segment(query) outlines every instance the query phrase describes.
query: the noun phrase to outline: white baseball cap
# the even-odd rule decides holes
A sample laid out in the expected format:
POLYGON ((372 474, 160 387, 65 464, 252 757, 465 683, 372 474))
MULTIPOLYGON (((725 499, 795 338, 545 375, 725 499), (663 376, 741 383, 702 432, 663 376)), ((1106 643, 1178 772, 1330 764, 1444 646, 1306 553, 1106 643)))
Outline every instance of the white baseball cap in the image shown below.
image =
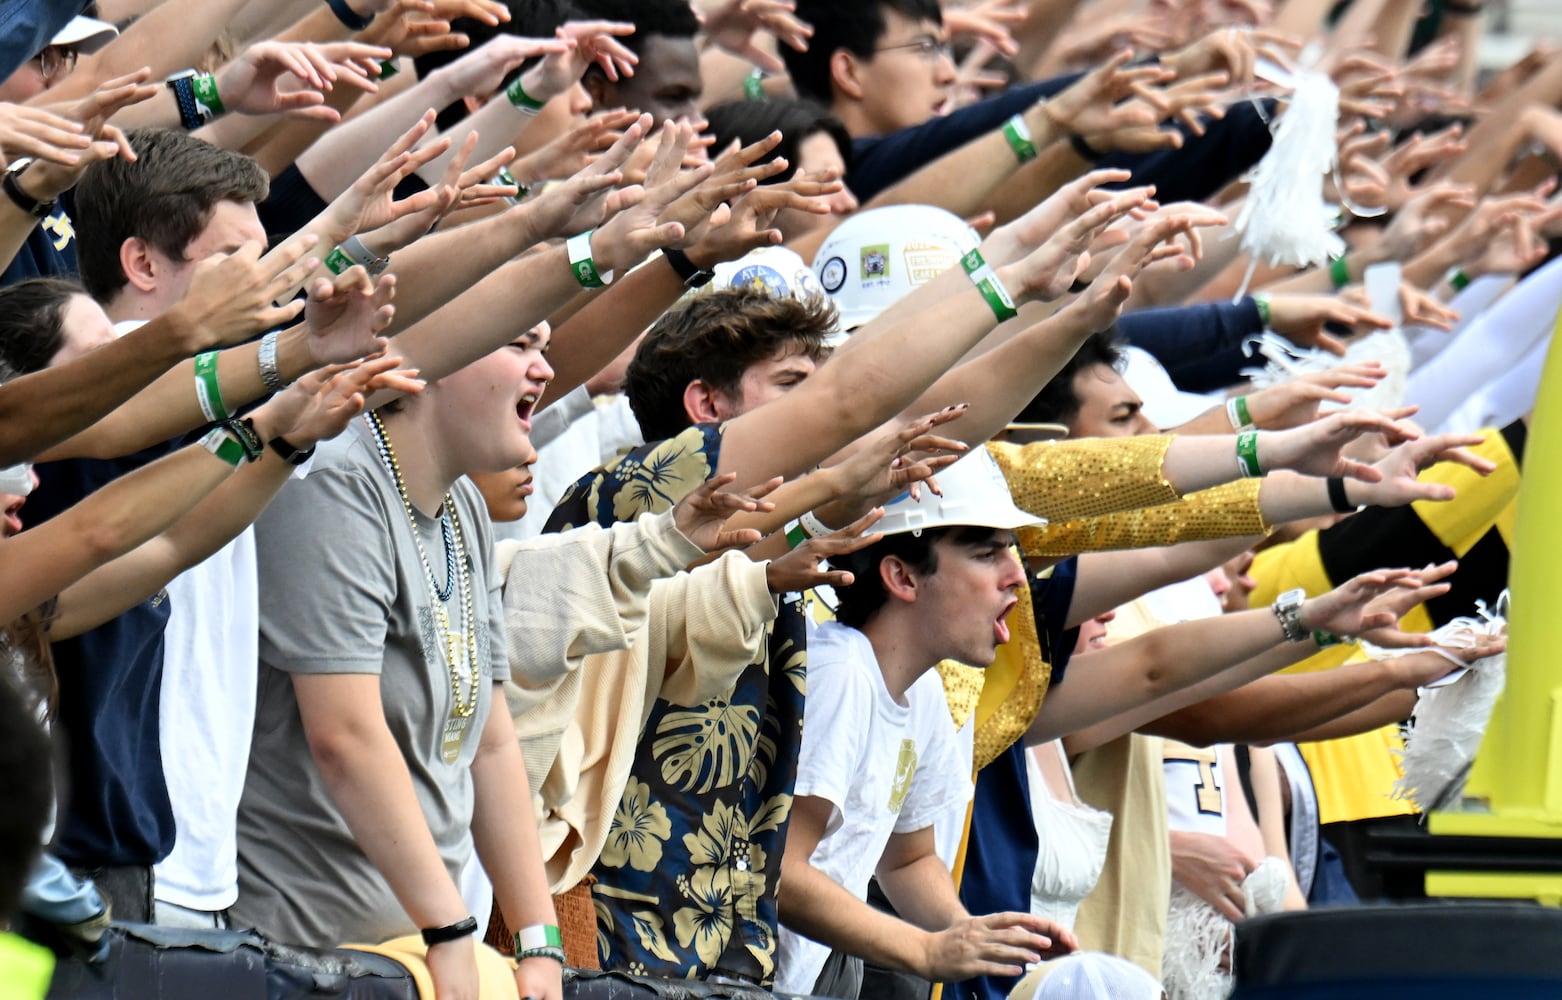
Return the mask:
POLYGON ((1140 966, 1117 956, 1096 952, 1076 952, 1047 963, 1041 967, 1044 971, 1030 1000, 1160 1000, 1164 995, 1163 986, 1140 966))
POLYGON ((958 264, 961 257, 981 243, 978 234, 959 217, 941 208, 923 205, 897 205, 861 212, 850 217, 833 230, 814 258, 814 273, 839 310, 841 330, 848 332, 871 321, 901 298, 958 264))
POLYGON ((50 46, 68 46, 83 54, 91 54, 100 50, 118 37, 118 29, 112 24, 98 19, 81 16, 75 16, 51 38, 50 46))
POLYGON ((808 298, 824 294, 807 262, 795 252, 784 247, 760 247, 733 261, 720 263, 713 268, 714 279, 703 289, 709 291, 744 288, 766 291, 776 297, 808 298))
POLYGON ((914 499, 908 491, 886 506, 884 517, 870 530, 887 535, 950 526, 975 526, 1009 530, 1030 526, 1045 526, 1046 520, 1026 512, 1015 505, 1001 470, 985 447, 979 447, 937 474, 937 480, 943 495, 939 497, 924 485, 920 491, 920 498, 914 499))

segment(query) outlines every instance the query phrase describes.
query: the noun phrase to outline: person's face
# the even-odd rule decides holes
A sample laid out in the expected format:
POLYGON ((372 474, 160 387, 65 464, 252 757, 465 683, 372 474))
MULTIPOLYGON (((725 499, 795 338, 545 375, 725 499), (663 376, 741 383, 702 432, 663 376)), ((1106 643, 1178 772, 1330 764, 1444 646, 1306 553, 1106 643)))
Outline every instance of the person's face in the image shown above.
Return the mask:
POLYGON ((506 472, 535 459, 536 453, 530 441, 531 420, 541 396, 554 373, 546 358, 551 334, 546 324, 540 324, 508 345, 440 380, 435 396, 445 437, 462 474, 506 472))
POLYGON ((112 323, 100 305, 84 294, 72 296, 65 308, 62 316, 63 334, 62 345, 49 362, 50 367, 68 362, 116 338, 112 323))
POLYGON ((1155 433, 1157 429, 1142 412, 1142 400, 1116 371, 1109 366, 1098 364, 1079 372, 1074 376, 1073 387, 1080 404, 1079 411, 1069 423, 1070 437, 1124 437, 1155 433))
POLYGON ((657 35, 649 35, 636 41, 635 49, 640 61, 633 76, 614 82, 594 73, 586 79, 596 110, 605 110, 617 107, 653 115, 657 126, 666 121, 703 123, 700 107, 703 85, 698 52, 692 38, 679 38, 657 35))
POLYGON ((155 247, 148 247, 147 253, 155 280, 155 286, 151 291, 163 311, 181 301, 188 291, 195 265, 208 257, 232 254, 250 242, 267 243, 266 233, 253 203, 224 200, 216 203, 206 227, 186 246, 182 260, 170 258, 155 247))
POLYGON ((856 59, 857 100, 860 111, 874 133, 885 134, 921 124, 943 112, 957 77, 957 72, 942 29, 930 20, 914 20, 891 10, 885 10, 886 29, 870 59, 856 59))
MULTIPOLYGON (((26 496, 17 494, 0 493, 0 538, 8 538, 20 532, 24 527, 19 514, 26 501, 26 496)), ((39 478, 35 470, 29 467, 28 471, 34 491, 39 483, 39 478)))
POLYGON ((1073 655, 1077 656, 1106 648, 1107 625, 1115 618, 1115 611, 1110 611, 1084 622, 1080 627, 1073 655))
POLYGON ((477 473, 470 476, 482 495, 491 518, 496 523, 518 522, 528 511, 528 499, 533 492, 533 466, 538 455, 533 447, 528 458, 511 469, 493 473, 477 473))
POLYGON ((998 646, 1010 639, 1007 617, 1018 602, 1017 590, 1026 583, 1024 567, 1011 548, 1015 541, 1011 532, 994 532, 986 538, 972 542, 957 542, 945 536, 933 544, 937 557, 935 572, 919 579, 916 603, 920 618, 933 632, 928 641, 937 659, 952 659, 972 666, 985 667, 993 662, 998 646))
POLYGON ((754 363, 744 372, 735 395, 719 392, 712 394, 719 420, 734 418, 779 398, 794 389, 812 375, 816 368, 815 360, 795 348, 788 348, 774 357, 754 363))
MULTIPOLYGON (((789 208, 781 210, 776 217, 775 226, 783 235, 784 242, 793 240, 833 221, 832 217, 842 217, 855 212, 860 205, 848 188, 843 187, 841 191, 825 200, 831 212, 829 216, 816 215, 789 208)), ((801 176, 820 177, 827 171, 833 171, 836 177, 843 178, 845 174, 845 162, 833 137, 827 132, 817 132, 803 139, 798 148, 796 168, 801 176)))
POLYGON ((36 56, 15 70, 12 75, 0 83, 0 101, 20 104, 31 99, 65 79, 75 67, 77 60, 76 50, 66 46, 48 46, 36 56))

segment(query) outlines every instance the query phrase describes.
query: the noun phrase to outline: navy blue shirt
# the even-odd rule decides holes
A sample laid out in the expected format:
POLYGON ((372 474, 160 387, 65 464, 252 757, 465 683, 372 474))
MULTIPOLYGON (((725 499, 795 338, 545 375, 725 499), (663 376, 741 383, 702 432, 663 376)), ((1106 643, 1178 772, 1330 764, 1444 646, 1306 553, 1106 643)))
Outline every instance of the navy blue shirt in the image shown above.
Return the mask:
POLYGON ((1256 305, 1250 296, 1236 303, 1222 302, 1142 310, 1124 314, 1118 321, 1119 330, 1128 342, 1147 351, 1160 362, 1178 388, 1190 392, 1214 392, 1225 388, 1241 380, 1241 369, 1251 362, 1242 347, 1246 339, 1263 331, 1263 325, 1256 305))
MULTIPOLYGON (((159 702, 165 629, 169 615, 168 595, 163 591, 98 628, 52 645, 59 688, 56 723, 67 745, 67 770, 59 790, 64 801, 55 833, 54 854, 71 867, 91 869, 108 865, 151 865, 167 856, 174 844, 175 826, 162 769, 159 702)), ((27 515, 37 523, 51 518, 107 483, 167 453, 179 442, 174 442, 114 460, 76 459, 39 465, 40 487, 28 498, 27 515)))
MULTIPOLYGON (((1034 871, 1039 845, 1028 789, 1025 742, 1020 738, 977 774, 965 863, 960 880, 960 899, 969 913, 977 916, 1000 912, 1030 912, 1031 875, 1034 871)), ((1049 577, 1031 579, 1033 609, 1043 653, 1052 665, 1051 684, 1059 683, 1078 637, 1078 628, 1065 628, 1077 576, 1077 556, 1055 565, 1049 577)), ((944 996, 1004 1000, 1019 977, 981 977, 956 984, 952 993, 946 988, 944 996)))
POLYGON ((78 273, 76 253, 76 234, 70 214, 70 192, 60 199, 56 210, 37 224, 15 256, 0 274, 0 286, 8 286, 34 277, 61 277, 75 279, 78 273))

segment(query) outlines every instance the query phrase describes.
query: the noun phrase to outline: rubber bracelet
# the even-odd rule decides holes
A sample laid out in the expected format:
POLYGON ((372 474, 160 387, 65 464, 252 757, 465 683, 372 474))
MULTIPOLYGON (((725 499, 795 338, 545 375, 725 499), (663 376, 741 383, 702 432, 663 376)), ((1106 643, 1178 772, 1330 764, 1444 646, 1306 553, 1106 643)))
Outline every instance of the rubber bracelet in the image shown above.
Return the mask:
POLYGON ((1084 138, 1077 134, 1070 134, 1068 138, 1069 144, 1082 159, 1092 163, 1098 162, 1102 158, 1102 154, 1089 145, 1084 138))
POLYGON ((592 255, 590 239, 595 230, 589 230, 569 239, 566 244, 570 265, 578 283, 584 288, 593 289, 605 287, 613 281, 613 271, 599 272, 592 255))
POLYGON ((462 920, 442 927, 423 929, 420 934, 426 946, 432 946, 467 937, 476 933, 478 929, 478 923, 475 917, 469 916, 462 920))
POLYGON ((544 947, 521 950, 516 953, 515 958, 517 962, 533 958, 546 958, 558 962, 561 966, 566 964, 566 957, 563 948, 544 947))
POLYGON ((341 275, 355 265, 353 261, 339 246, 332 249, 324 260, 325 266, 335 275, 341 275))
POLYGON ((381 81, 390 79, 398 74, 401 70, 396 60, 393 58, 384 60, 379 64, 380 74, 379 78, 381 81))
POLYGON ((218 373, 218 352, 212 351, 198 355, 194 361, 194 368, 197 400, 203 414, 208 422, 214 422, 226 419, 229 415, 222 398, 218 373))
POLYGON ((527 115, 534 116, 540 113, 545 103, 529 95, 525 90, 521 79, 518 75, 508 86, 505 91, 507 99, 518 110, 527 115))
POLYGON ((809 540, 809 536, 800 524, 795 524, 786 531, 785 535, 790 549, 795 549, 809 540))
POLYGON ((961 263, 969 278, 981 293, 997 319, 1001 323, 1013 318, 1017 315, 1017 309, 1013 300, 993 270, 985 261, 978 249, 974 249, 961 257, 961 263))
POLYGON ((197 103, 197 109, 205 121, 209 122, 225 113, 225 108, 219 94, 216 79, 211 73, 200 73, 191 78, 192 90, 197 103))
POLYGON ((763 71, 756 68, 749 73, 744 79, 743 90, 745 99, 749 101, 767 101, 767 95, 763 85, 765 77, 763 71))
POLYGON ((1470 285, 1473 279, 1465 272, 1461 269, 1456 267, 1449 272, 1446 279, 1455 292, 1462 291, 1470 285))
POLYGON ((1272 321, 1271 301, 1268 294, 1260 292, 1252 295, 1253 300, 1263 328, 1268 329, 1272 321))
POLYGON ((1320 648, 1325 648, 1341 644, 1344 640, 1340 637, 1326 631, 1320 630, 1313 630, 1311 634, 1314 641, 1320 648))
POLYGON ((353 31, 361 31, 369 27, 373 20, 372 16, 361 15, 354 11, 345 0, 326 0, 327 5, 340 23, 353 31))
POLYGON ((1257 441, 1258 435, 1256 431, 1246 431, 1237 435, 1236 448, 1238 466, 1242 476, 1246 478, 1257 478, 1263 475, 1258 459, 1257 448, 1257 441))
POLYGON ((517 953, 527 950, 546 948, 563 949, 562 933, 558 926, 549 924, 537 924, 521 928, 515 935, 515 949, 517 953))
POLYGON ((206 434, 200 441, 200 445, 224 462, 236 468, 245 461, 245 454, 242 444, 224 427, 219 426, 206 434))
POLYGON ((1003 134, 1015 156, 1022 165, 1037 158, 1038 151, 1031 132, 1021 115, 1017 114, 1007 120, 1002 129, 1003 134))
POLYGON ((280 335, 278 331, 270 331, 263 336, 258 350, 258 363, 261 379, 266 389, 271 392, 279 392, 286 388, 287 383, 281 378, 277 358, 278 344, 280 335))
POLYGON ((1346 255, 1342 255, 1331 260, 1330 269, 1331 281, 1335 290, 1339 290, 1349 284, 1351 280, 1346 255))
POLYGON ((1227 400, 1227 414, 1234 431, 1239 432, 1255 430, 1255 426, 1249 413, 1246 396, 1237 396, 1227 400))
POLYGON ((1343 477, 1336 476, 1326 478, 1327 493, 1331 507, 1336 513, 1345 514, 1355 513, 1360 507, 1351 503, 1346 492, 1346 483, 1343 477))
POLYGON ((255 462, 265 453, 265 443, 259 434, 252 419, 248 418, 224 420, 221 424, 241 445, 246 461, 255 462))
POLYGON ((192 81, 195 75, 192 71, 186 71, 169 78, 165 83, 174 93, 179 114, 181 127, 188 131, 195 131, 207 123, 201 112, 199 103, 195 96, 192 81))

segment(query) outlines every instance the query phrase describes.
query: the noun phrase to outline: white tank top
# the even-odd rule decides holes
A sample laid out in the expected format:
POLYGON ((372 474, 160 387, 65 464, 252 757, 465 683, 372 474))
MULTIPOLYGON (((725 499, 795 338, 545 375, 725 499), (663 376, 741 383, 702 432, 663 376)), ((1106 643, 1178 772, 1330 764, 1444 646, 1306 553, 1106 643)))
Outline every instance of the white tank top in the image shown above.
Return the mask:
MULTIPOLYGON (((1072 802, 1058 800, 1048 787, 1033 753, 1027 753, 1026 758, 1033 814, 1040 843, 1032 880, 1031 912, 1072 931, 1080 902, 1095 886, 1103 870, 1113 818, 1110 813, 1072 802)), ((1057 753, 1073 792, 1073 779, 1058 740, 1040 746, 1035 752, 1057 753)))

